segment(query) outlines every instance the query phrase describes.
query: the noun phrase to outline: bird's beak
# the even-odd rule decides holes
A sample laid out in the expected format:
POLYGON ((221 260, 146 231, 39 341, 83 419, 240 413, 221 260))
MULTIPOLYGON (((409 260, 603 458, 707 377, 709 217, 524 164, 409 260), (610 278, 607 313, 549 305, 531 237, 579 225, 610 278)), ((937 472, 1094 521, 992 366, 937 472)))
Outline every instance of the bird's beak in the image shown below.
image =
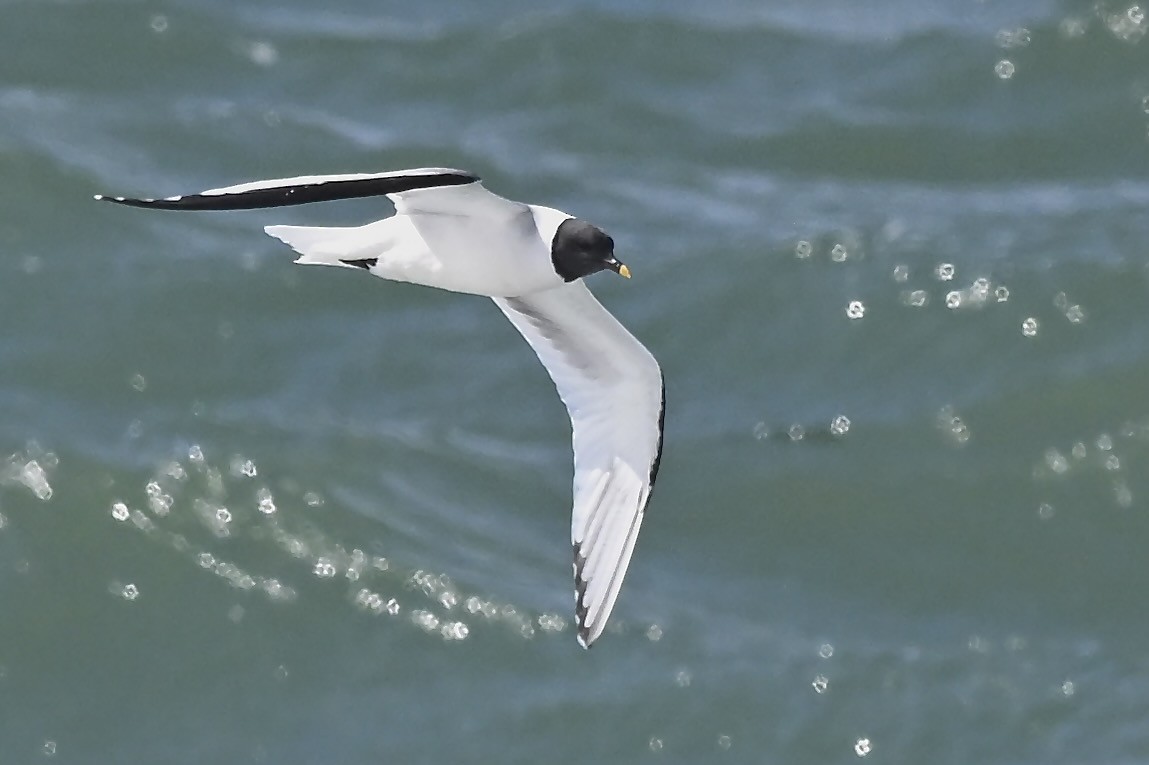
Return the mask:
POLYGON ((631 274, 629 268, 613 257, 606 261, 607 266, 625 278, 631 278, 631 274))

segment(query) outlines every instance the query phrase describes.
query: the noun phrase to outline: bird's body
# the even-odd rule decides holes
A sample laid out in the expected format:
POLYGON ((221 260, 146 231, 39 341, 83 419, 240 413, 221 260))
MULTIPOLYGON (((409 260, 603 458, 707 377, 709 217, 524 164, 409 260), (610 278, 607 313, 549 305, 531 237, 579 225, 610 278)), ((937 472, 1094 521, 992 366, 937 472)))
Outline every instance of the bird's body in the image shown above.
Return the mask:
POLYGON ((386 195, 395 203, 396 215, 358 227, 269 226, 264 230, 299 252, 298 263, 360 268, 382 278, 490 297, 529 343, 549 373, 571 416, 575 466, 572 528, 578 640, 588 647, 601 633, 617 598, 658 470, 661 455, 665 394, 661 370, 652 355, 593 296, 579 278, 606 268, 629 277, 629 270, 613 257, 613 240, 599 229, 556 209, 510 201, 486 191, 476 176, 458 170, 427 168, 386 173, 304 177, 256 182, 161 200, 96 197, 123 204, 150 208, 215 210, 283 206, 345 198, 386 195))
POLYGON ((572 217, 551 208, 515 203, 491 204, 492 195, 477 182, 468 185, 423 189, 389 195, 396 206, 396 215, 358 227, 334 228, 271 226, 265 230, 303 255, 296 262, 346 266, 350 260, 365 264, 372 274, 391 280, 410 282, 446 290, 495 297, 509 297, 536 292, 563 284, 550 262, 549 245, 559 224, 572 217), (474 210, 476 214, 458 215, 459 209, 474 210))

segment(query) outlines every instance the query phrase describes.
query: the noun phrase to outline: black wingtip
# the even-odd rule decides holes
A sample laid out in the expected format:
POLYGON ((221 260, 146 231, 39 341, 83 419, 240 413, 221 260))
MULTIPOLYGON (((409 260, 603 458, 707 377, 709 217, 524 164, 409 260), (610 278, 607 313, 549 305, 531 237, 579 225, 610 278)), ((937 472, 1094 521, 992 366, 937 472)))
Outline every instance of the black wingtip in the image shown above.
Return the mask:
POLYGON ((419 189, 464 185, 477 182, 479 177, 468 172, 445 169, 436 173, 337 178, 315 180, 318 176, 295 179, 280 179, 284 182, 295 180, 299 182, 281 186, 265 186, 259 183, 253 188, 248 184, 203 193, 169 197, 160 199, 113 197, 97 195, 96 199, 133 207, 166 210, 190 210, 201 211, 246 210, 301 205, 311 203, 397 194, 419 189))
POLYGON ((96 201, 100 201, 132 207, 166 209, 175 209, 174 205, 179 201, 179 198, 164 200, 159 200, 147 198, 128 198, 120 196, 110 196, 97 194, 92 198, 96 201))
POLYGON ((576 542, 573 546, 573 565, 575 585, 576 605, 575 611, 576 619, 576 634, 579 645, 588 651, 592 644, 589 639, 591 630, 586 621, 588 609, 584 601, 587 587, 587 583, 583 577, 583 572, 587 559, 581 554, 581 544, 576 542))
POLYGON ((98 194, 93 197, 95 201, 102 201, 125 206, 139 208, 168 210, 205 209, 215 209, 215 206, 208 206, 199 201, 205 198, 199 195, 170 197, 164 199, 142 198, 130 198, 119 196, 110 196, 98 194))

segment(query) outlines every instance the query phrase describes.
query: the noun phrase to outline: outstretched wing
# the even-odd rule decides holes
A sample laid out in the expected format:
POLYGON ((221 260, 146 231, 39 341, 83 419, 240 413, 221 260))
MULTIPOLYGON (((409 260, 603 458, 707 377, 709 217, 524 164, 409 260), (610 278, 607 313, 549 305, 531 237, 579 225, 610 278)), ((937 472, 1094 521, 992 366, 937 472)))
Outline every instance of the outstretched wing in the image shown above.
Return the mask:
POLYGON ((258 181, 204 191, 197 194, 170 197, 162 199, 113 197, 96 195, 96 199, 137 207, 173 210, 238 210, 288 206, 327 201, 387 195, 401 195, 412 191, 458 186, 471 186, 476 195, 495 197, 480 186, 478 176, 459 170, 444 168, 421 168, 417 169, 375 173, 306 176, 258 181))
POLYGON ((571 416, 575 467, 572 530, 578 642, 587 648, 602 632, 619 593, 658 470, 662 446, 665 393, 661 369, 651 354, 594 297, 581 281, 522 297, 493 300, 533 348, 553 380, 571 416))

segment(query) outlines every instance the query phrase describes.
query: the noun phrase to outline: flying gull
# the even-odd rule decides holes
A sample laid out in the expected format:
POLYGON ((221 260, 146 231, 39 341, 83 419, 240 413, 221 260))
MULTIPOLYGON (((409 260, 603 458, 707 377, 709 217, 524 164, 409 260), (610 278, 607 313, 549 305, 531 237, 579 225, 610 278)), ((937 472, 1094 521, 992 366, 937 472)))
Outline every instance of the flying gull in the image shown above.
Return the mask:
POLYGON ((99 196, 95 198, 136 207, 169 210, 229 210, 264 208, 385 195, 394 203, 396 215, 357 227, 267 226, 265 231, 299 253, 297 263, 359 268, 381 278, 490 297, 532 347, 552 379, 570 415, 573 434, 574 467, 572 535, 578 643, 588 648, 602 633, 618 595, 659 468, 663 438, 665 388, 660 367, 652 355, 593 296, 580 278, 607 269, 629 278, 629 268, 615 258, 613 238, 595 226, 556 209, 511 201, 489 192, 474 174, 452 169, 424 168, 391 172, 316 176, 259 181, 160 200, 99 196))

